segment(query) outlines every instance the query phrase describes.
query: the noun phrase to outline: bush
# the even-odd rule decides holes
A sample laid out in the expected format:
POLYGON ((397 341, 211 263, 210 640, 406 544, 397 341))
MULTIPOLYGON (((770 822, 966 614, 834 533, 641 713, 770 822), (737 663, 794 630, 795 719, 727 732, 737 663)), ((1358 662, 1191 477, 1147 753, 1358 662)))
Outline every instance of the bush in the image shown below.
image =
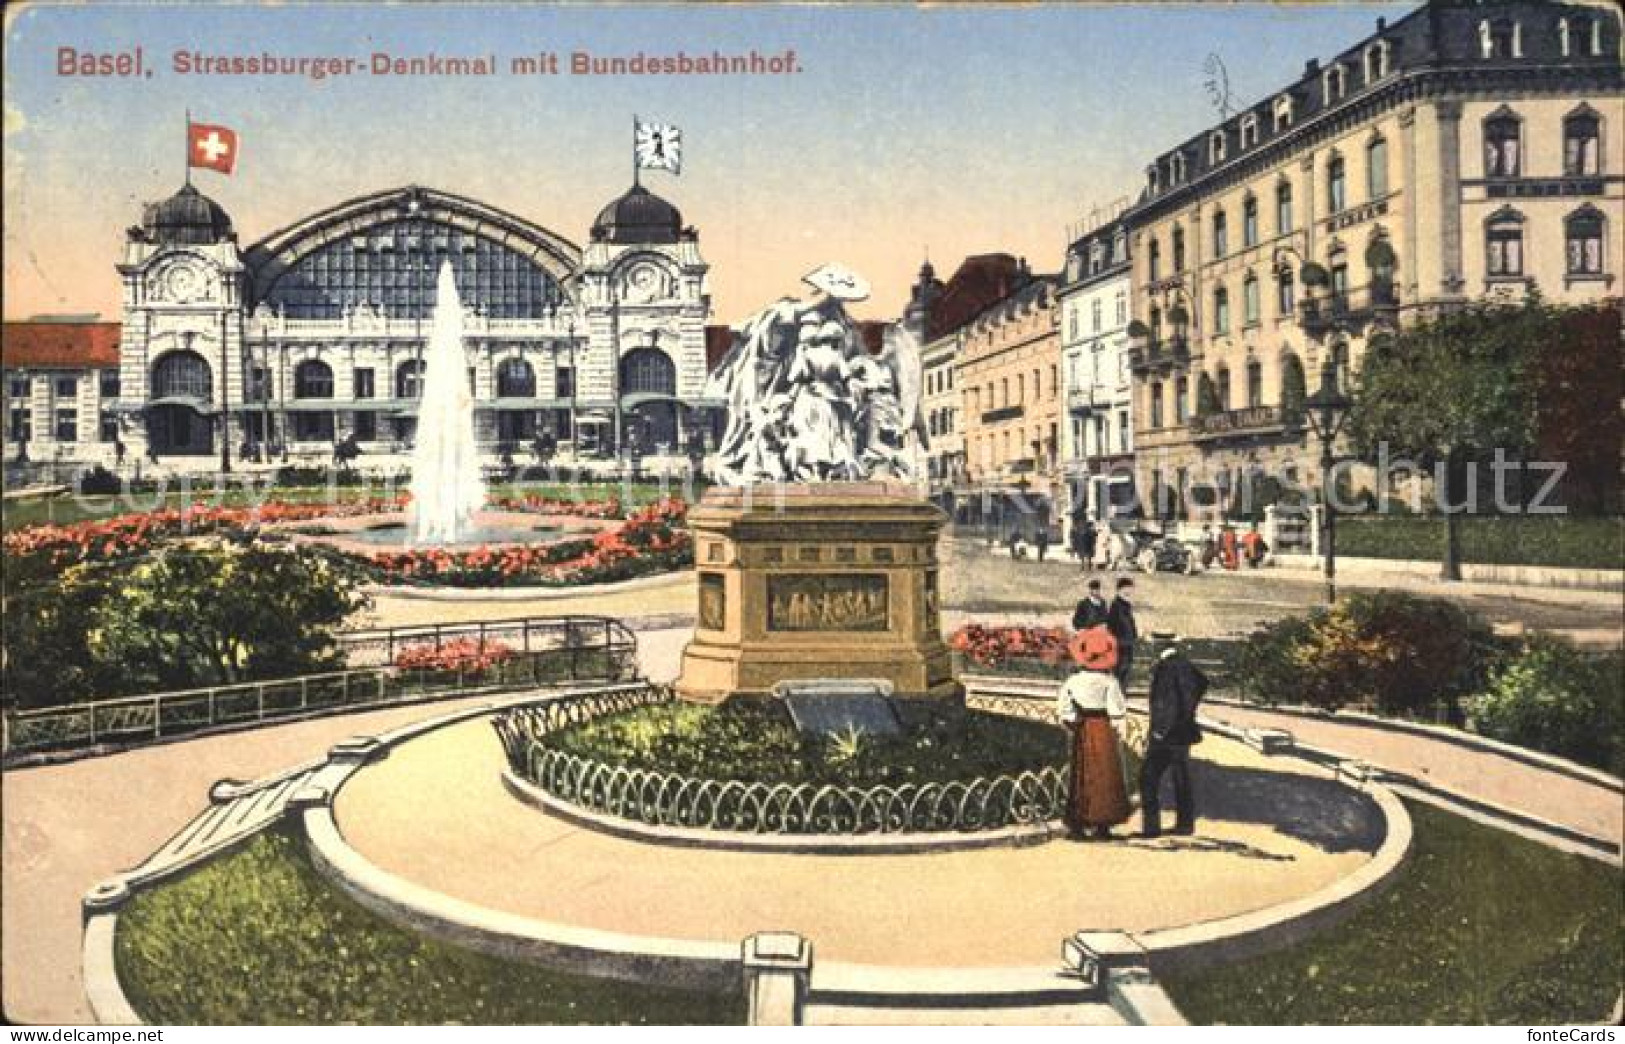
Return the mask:
POLYGON ((1470 703, 1476 729, 1488 737, 1566 757, 1619 775, 1625 775, 1625 662, 1617 651, 1603 656, 1589 654, 1560 639, 1537 635, 1495 672, 1484 693, 1470 703))
POLYGON ((1389 714, 1416 714, 1431 711, 1439 700, 1454 708, 1460 698, 1479 688, 1498 652, 1492 632, 1483 618, 1445 600, 1421 598, 1397 591, 1376 591, 1351 594, 1332 608, 1272 623, 1251 635, 1238 653, 1239 680, 1243 693, 1266 704, 1299 702, 1333 710, 1350 705, 1373 707, 1389 714))
MULTIPOLYGON (((1573 568, 1625 569, 1625 528, 1618 517, 1591 518, 1575 516, 1506 516, 1470 516, 1460 520, 1462 562, 1497 565, 1526 565, 1573 568)), ((1340 516, 1337 522, 1337 553, 1345 556, 1424 561, 1438 561, 1444 549, 1444 521, 1441 517, 1390 514, 1383 516, 1340 516)))

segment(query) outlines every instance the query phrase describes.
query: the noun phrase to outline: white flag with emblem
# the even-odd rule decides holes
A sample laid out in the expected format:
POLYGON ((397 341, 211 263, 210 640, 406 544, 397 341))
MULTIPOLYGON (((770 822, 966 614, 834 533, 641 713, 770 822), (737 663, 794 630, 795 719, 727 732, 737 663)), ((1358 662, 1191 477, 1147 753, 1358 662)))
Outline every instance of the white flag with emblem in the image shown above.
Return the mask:
POLYGON ((681 155, 681 130, 668 124, 638 121, 635 125, 635 152, 636 164, 639 169, 664 169, 680 175, 681 155))

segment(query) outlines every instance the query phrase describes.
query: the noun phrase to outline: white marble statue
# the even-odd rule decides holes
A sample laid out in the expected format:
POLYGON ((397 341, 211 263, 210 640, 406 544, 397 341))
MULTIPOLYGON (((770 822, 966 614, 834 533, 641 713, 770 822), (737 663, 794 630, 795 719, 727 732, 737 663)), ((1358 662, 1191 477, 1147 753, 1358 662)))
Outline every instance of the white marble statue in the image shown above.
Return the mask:
POLYGON ((712 376, 706 394, 727 401, 730 418, 712 467, 712 479, 727 485, 877 479, 913 480, 915 471, 905 450, 910 432, 925 444, 925 429, 919 413, 921 370, 917 340, 899 327, 888 332, 885 349, 878 357, 868 354, 858 327, 847 314, 843 303, 867 298, 867 282, 843 266, 829 263, 804 278, 818 292, 808 300, 782 299, 736 326, 732 346, 712 376))

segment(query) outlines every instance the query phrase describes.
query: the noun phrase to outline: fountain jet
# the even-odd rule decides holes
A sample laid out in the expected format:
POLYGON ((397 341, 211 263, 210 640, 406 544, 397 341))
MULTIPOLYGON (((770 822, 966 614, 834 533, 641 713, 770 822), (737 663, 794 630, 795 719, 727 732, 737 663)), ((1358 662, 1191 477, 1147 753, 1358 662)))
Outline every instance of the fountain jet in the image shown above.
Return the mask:
POLYGON ((485 504, 486 491, 474 438, 473 405, 463 341, 463 312, 450 262, 442 262, 422 383, 412 467, 413 542, 418 545, 455 543, 470 527, 470 516, 485 504))

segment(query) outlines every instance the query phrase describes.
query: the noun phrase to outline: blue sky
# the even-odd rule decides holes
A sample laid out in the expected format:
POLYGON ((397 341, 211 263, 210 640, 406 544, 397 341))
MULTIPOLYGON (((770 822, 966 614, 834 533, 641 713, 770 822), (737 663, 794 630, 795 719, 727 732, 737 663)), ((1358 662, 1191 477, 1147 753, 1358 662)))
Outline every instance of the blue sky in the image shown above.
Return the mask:
POLYGON ((1324 58, 1370 33, 1379 14, 1396 20, 1414 5, 1370 4, 1037 5, 1024 7, 652 7, 90 4, 9 9, 5 28, 6 315, 117 310, 116 260, 123 229, 138 219, 140 203, 170 194, 182 180, 184 112, 237 129, 243 152, 234 176, 198 172, 195 183, 230 210, 244 243, 352 195, 414 182, 484 199, 583 243, 596 210, 629 185, 631 114, 673 122, 686 134, 683 175, 645 175, 699 227, 720 321, 733 322, 768 298, 797 291, 801 273, 836 258, 866 274, 877 290, 867 314, 895 316, 926 248, 944 277, 964 254, 1000 250, 1027 256, 1039 270, 1058 267, 1067 227, 1092 207, 1137 192, 1148 158, 1214 121, 1202 66, 1210 53, 1224 58, 1238 103, 1252 103, 1297 77, 1309 57, 1324 58), (500 75, 480 79, 351 77, 319 82, 290 78, 174 76, 168 65, 176 48, 212 54, 498 56, 500 75), (796 50, 802 73, 780 77, 519 77, 506 74, 509 58, 530 53, 745 52, 796 50), (140 45, 154 74, 144 80, 57 77, 57 47, 111 52, 140 45))

